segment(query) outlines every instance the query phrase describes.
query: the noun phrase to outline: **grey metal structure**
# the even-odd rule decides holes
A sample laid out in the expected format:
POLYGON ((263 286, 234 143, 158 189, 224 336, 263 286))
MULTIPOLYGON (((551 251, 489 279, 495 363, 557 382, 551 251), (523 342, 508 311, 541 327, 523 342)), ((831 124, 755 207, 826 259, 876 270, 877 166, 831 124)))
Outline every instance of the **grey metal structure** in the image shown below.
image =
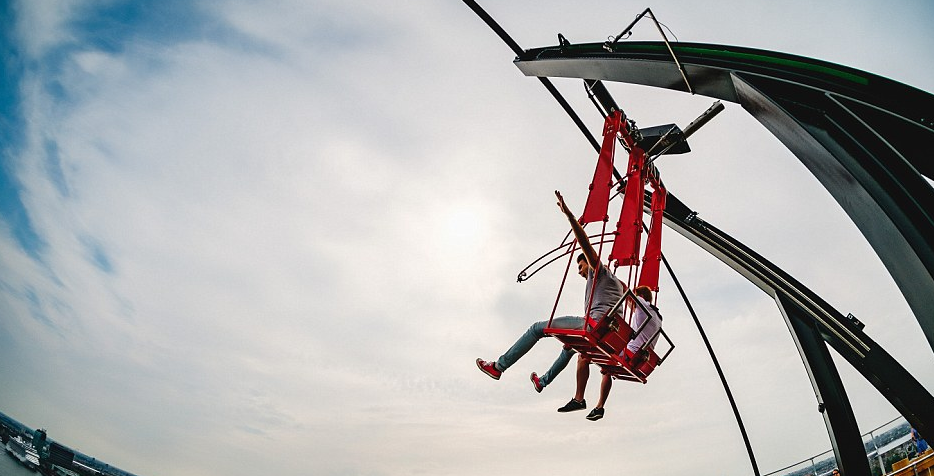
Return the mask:
MULTIPOLYGON (((619 109, 599 80, 623 81, 697 93, 740 103, 795 153, 837 200, 868 239, 901 288, 927 338, 934 349, 934 221, 922 204, 934 203, 934 192, 921 175, 931 178, 934 167, 925 152, 934 136, 932 116, 924 115, 934 110, 934 96, 890 80, 830 63, 774 52, 716 45, 669 43, 649 8, 613 40, 602 44, 572 45, 559 33, 559 46, 524 50, 473 0, 463 0, 517 55, 516 64, 526 75, 535 76, 554 97, 598 152, 601 146, 550 81, 551 76, 583 79, 604 112, 619 109), (618 42, 640 18, 647 15, 652 18, 666 42, 618 42)), ((897 362, 862 331, 863 325, 850 315, 845 317, 781 269, 704 220, 670 193, 664 218, 665 223, 733 268, 774 298, 801 354, 829 433, 838 466, 847 476, 872 475, 857 425, 844 388, 828 350, 829 344, 868 380, 922 435, 934 432, 934 397, 897 362)), ((720 376, 745 442, 754 474, 760 474, 742 420, 709 342, 708 350, 720 376)), ((671 275, 706 342, 705 334, 675 275, 671 275)))
MULTIPOLYGON (((934 110, 934 96, 868 73, 814 60, 758 50, 713 45, 628 43, 564 45, 523 51, 515 62, 526 75, 581 78, 593 85, 595 80, 623 81, 694 92, 740 103, 789 147, 831 193, 860 228, 900 286, 927 337, 934 348, 934 221, 921 204, 934 203, 934 192, 921 175, 930 176, 934 168, 923 151, 934 137, 931 120, 922 113, 934 110), (691 78, 688 86, 682 73, 691 78), (681 61, 676 66, 672 53, 681 61)), ((780 269, 699 217, 675 197, 670 196, 665 223, 735 269, 775 299, 800 351, 826 423, 839 467, 848 475, 871 475, 855 418, 826 344, 832 346, 891 402, 921 433, 934 431, 934 398, 900 364, 862 332, 862 323, 841 314, 780 269)), ((606 111, 616 107, 608 95, 599 99, 606 111)))
POLYGON ((930 345, 934 348, 934 215, 929 205, 934 203, 934 190, 923 177, 934 178, 934 95, 869 73, 813 59, 760 50, 730 46, 683 43, 643 42, 620 42, 565 45, 527 50, 515 60, 524 75, 618 81, 686 91, 687 87, 671 52, 678 58, 695 93, 739 103, 782 141, 827 189, 856 224, 891 273, 913 311, 930 345))
POLYGON ((666 224, 730 266, 775 299, 795 340, 809 376, 841 470, 848 475, 871 475, 859 430, 844 388, 827 349, 829 344, 870 382, 921 433, 934 431, 934 397, 888 353, 863 332, 861 323, 843 315, 795 279, 755 252, 704 220, 670 193, 664 219, 666 224))

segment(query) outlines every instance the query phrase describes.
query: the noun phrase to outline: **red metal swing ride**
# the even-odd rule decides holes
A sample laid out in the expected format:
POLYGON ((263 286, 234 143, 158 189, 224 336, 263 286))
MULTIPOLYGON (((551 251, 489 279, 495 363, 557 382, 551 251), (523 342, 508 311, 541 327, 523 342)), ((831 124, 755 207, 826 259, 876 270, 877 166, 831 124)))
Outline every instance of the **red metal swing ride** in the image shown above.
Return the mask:
POLYGON ((531 277, 525 273, 530 267, 556 251, 566 250, 534 271, 567 254, 569 258, 545 334, 555 338, 601 367, 601 371, 618 379, 644 383, 655 368, 663 363, 675 346, 661 327, 634 352, 627 348, 627 344, 645 331, 648 320, 634 330, 632 318, 637 307, 651 319, 662 318, 657 313, 649 312, 645 303, 636 297, 632 290, 634 278, 638 274, 637 286, 647 286, 657 294, 661 252, 662 222, 667 192, 660 179, 657 169, 646 161, 646 153, 634 138, 634 124, 625 119, 621 111, 615 110, 606 116, 603 133, 603 141, 584 211, 578 221, 582 226, 595 222, 603 222, 603 232, 590 238, 597 238, 601 258, 604 244, 612 240, 613 245, 607 260, 608 268, 613 267, 614 275, 620 266, 629 267, 625 294, 604 317, 586 316, 586 324, 583 329, 552 328, 551 324, 577 247, 576 239, 568 243, 570 232, 560 246, 537 260, 519 275, 520 282, 531 277), (606 231, 611 190, 616 185, 624 187, 623 202, 616 231, 608 235, 606 231), (625 184, 615 184, 612 177, 615 146, 618 139, 630 153, 625 184), (643 228, 643 213, 646 185, 652 189, 651 209, 651 221, 640 267, 639 253, 643 228), (667 351, 660 357, 653 348, 660 336, 668 342, 667 351))

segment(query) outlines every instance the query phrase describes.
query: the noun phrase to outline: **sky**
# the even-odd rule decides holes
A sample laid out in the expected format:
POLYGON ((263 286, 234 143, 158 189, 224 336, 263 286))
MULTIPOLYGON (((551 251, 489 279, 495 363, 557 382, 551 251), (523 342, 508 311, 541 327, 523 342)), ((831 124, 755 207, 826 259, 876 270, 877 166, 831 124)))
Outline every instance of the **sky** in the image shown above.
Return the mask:
MULTIPOLYGON (((1 1, 0 171, 0 411, 78 450, 138 475, 182 476, 211 474, 436 475, 590 473, 750 474, 749 462, 725 394, 690 316, 664 272, 658 302, 676 349, 646 384, 616 383, 603 421, 554 412, 574 394, 570 370, 538 395, 527 376, 547 369, 560 346, 546 338, 496 382, 476 370, 474 358, 495 359, 534 321, 548 317, 563 270, 553 267, 518 285, 517 271, 562 240, 568 225, 554 204, 554 189, 581 211, 597 155, 541 85, 512 66, 513 53, 460 1, 38 1, 1 1)), ((934 355, 894 282, 852 222, 796 158, 736 103, 691 138, 692 153, 657 161, 668 189, 713 224, 776 263, 845 314, 851 312, 867 325, 864 329, 924 385, 934 391, 934 355)), ((738 45, 812 57, 861 69, 934 92, 929 56, 934 46, 934 5, 927 1, 664 2, 651 4, 596 1, 480 2, 524 48, 555 44, 559 32, 575 43, 613 37, 648 5, 679 41, 738 45)), ((714 345, 745 422, 762 474, 831 448, 806 372, 776 304, 761 290, 669 229, 662 246, 714 345)), ((640 126, 687 124, 714 102, 713 98, 611 83, 617 101, 640 126)), ((861 430, 870 431, 898 414, 857 372, 836 358, 861 430)), ((576 80, 554 80, 596 134, 603 123, 576 80)), ((577 314, 584 282, 572 275, 558 313, 577 314)), ((642 21, 631 39, 659 40, 655 26, 642 21)), ((596 376, 586 398, 597 400, 596 376)))

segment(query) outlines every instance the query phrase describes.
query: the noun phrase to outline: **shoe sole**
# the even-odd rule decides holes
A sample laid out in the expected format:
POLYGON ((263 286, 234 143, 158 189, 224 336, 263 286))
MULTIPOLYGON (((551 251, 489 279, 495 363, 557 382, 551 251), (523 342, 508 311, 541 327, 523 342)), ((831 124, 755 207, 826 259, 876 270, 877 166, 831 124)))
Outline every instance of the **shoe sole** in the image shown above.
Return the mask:
POLYGON ((596 421, 603 418, 604 415, 602 414, 598 414, 596 415, 592 415, 594 416, 589 415, 585 418, 591 421, 596 421))
POLYGON ((533 384, 533 388, 535 389, 537 393, 541 393, 544 387, 539 384, 535 381, 536 374, 534 372, 530 375, 530 379, 533 384))
POLYGON ((477 359, 476 363, 478 367, 482 372, 495 380, 499 380, 501 373, 500 375, 496 375, 490 372, 483 367, 481 363, 481 359, 477 359))

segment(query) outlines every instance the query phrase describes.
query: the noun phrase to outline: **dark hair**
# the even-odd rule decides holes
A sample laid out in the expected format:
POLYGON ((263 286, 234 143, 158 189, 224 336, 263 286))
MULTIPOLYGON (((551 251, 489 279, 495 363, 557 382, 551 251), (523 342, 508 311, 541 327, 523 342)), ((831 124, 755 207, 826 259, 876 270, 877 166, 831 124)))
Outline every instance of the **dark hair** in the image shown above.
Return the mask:
POLYGON ((586 257, 584 253, 580 253, 577 258, 576 262, 586 261, 586 257))
POLYGON ((644 286, 639 286, 634 289, 633 293, 647 301, 650 302, 652 301, 652 291, 650 287, 643 285, 644 286))

